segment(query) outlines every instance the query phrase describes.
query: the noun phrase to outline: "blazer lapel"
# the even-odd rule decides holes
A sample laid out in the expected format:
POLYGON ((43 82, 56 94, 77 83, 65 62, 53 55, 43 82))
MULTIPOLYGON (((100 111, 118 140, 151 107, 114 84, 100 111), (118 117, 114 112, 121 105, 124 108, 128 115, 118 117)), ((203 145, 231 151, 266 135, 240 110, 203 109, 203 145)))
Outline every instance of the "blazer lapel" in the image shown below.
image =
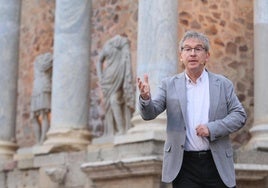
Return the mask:
POLYGON ((179 100, 177 101, 179 102, 178 105, 181 109, 180 109, 183 115, 185 123, 188 124, 187 117, 187 103, 186 88, 186 84, 185 77, 184 73, 182 73, 178 75, 174 81, 175 93, 176 91, 179 100))
POLYGON ((212 74, 208 72, 209 79, 210 101, 209 117, 209 121, 214 120, 216 110, 219 102, 220 92, 220 84, 218 78, 216 77, 212 74))

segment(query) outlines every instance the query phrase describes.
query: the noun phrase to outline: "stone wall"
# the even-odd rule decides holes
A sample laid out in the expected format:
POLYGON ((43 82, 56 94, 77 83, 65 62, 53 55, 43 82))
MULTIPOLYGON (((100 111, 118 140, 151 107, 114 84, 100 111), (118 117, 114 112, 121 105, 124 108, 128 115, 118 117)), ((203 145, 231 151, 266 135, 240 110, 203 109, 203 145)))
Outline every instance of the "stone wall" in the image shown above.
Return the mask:
MULTIPOLYGON (((248 114, 249 118, 247 122, 247 126, 238 132, 232 135, 235 147, 238 147, 249 140, 249 135, 248 131, 253 122, 253 4, 252 0, 193 0, 187 1, 179 0, 179 39, 185 31, 192 29, 203 32, 209 36, 211 40, 211 57, 208 69, 217 73, 221 73, 231 79, 234 83, 236 91, 248 114)), ((34 145, 34 134, 30 118, 30 103, 33 79, 33 61, 36 56, 47 51, 53 52, 53 38, 54 22, 55 0, 22 0, 20 42, 19 71, 18 90, 16 135, 18 144, 21 148, 34 145)), ((138 1, 128 0, 93 0, 92 22, 91 33, 91 82, 90 86, 92 91, 101 94, 99 88, 95 65, 97 63, 99 53, 106 40, 117 34, 126 34, 131 42, 131 57, 134 75, 136 71, 137 47, 138 1)), ((181 65, 178 72, 182 71, 181 65)))

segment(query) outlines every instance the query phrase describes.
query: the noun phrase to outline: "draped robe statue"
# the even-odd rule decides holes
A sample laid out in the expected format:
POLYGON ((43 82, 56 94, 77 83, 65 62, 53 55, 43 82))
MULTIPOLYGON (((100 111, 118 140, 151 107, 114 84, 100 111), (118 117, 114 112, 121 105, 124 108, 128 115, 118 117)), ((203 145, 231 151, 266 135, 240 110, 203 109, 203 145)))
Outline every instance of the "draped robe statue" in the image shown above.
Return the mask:
POLYGON ((109 136, 117 134, 124 134, 130 127, 130 120, 135 107, 135 97, 134 86, 132 82, 132 74, 130 54, 129 43, 128 39, 124 36, 116 35, 116 36, 107 41, 104 46, 101 52, 98 63, 97 68, 98 75, 103 94, 104 100, 105 111, 104 128, 104 135, 109 136))

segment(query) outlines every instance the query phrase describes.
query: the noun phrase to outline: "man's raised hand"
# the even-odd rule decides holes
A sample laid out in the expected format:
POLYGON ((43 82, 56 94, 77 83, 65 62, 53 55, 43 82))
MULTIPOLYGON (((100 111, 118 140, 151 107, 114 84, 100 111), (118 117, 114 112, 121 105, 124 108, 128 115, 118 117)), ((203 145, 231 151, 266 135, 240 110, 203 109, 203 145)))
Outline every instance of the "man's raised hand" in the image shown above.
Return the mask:
POLYGON ((150 89, 148 75, 146 74, 144 74, 144 83, 138 76, 137 81, 138 86, 140 93, 140 95, 142 99, 146 100, 150 99, 151 94, 150 93, 150 89))

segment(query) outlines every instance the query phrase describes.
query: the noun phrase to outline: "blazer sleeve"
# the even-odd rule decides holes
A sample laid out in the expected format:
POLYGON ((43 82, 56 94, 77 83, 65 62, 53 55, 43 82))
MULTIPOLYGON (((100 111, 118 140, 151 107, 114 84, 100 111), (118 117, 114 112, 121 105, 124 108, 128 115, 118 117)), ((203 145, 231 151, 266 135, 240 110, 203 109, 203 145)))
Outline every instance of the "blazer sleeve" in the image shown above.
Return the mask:
POLYGON ((166 79, 165 79, 163 80, 162 80, 161 84, 158 88, 157 93, 148 100, 146 101, 141 99, 140 95, 139 97, 138 103, 138 107, 141 117, 145 120, 150 120, 154 119, 161 113, 166 109, 166 79))

